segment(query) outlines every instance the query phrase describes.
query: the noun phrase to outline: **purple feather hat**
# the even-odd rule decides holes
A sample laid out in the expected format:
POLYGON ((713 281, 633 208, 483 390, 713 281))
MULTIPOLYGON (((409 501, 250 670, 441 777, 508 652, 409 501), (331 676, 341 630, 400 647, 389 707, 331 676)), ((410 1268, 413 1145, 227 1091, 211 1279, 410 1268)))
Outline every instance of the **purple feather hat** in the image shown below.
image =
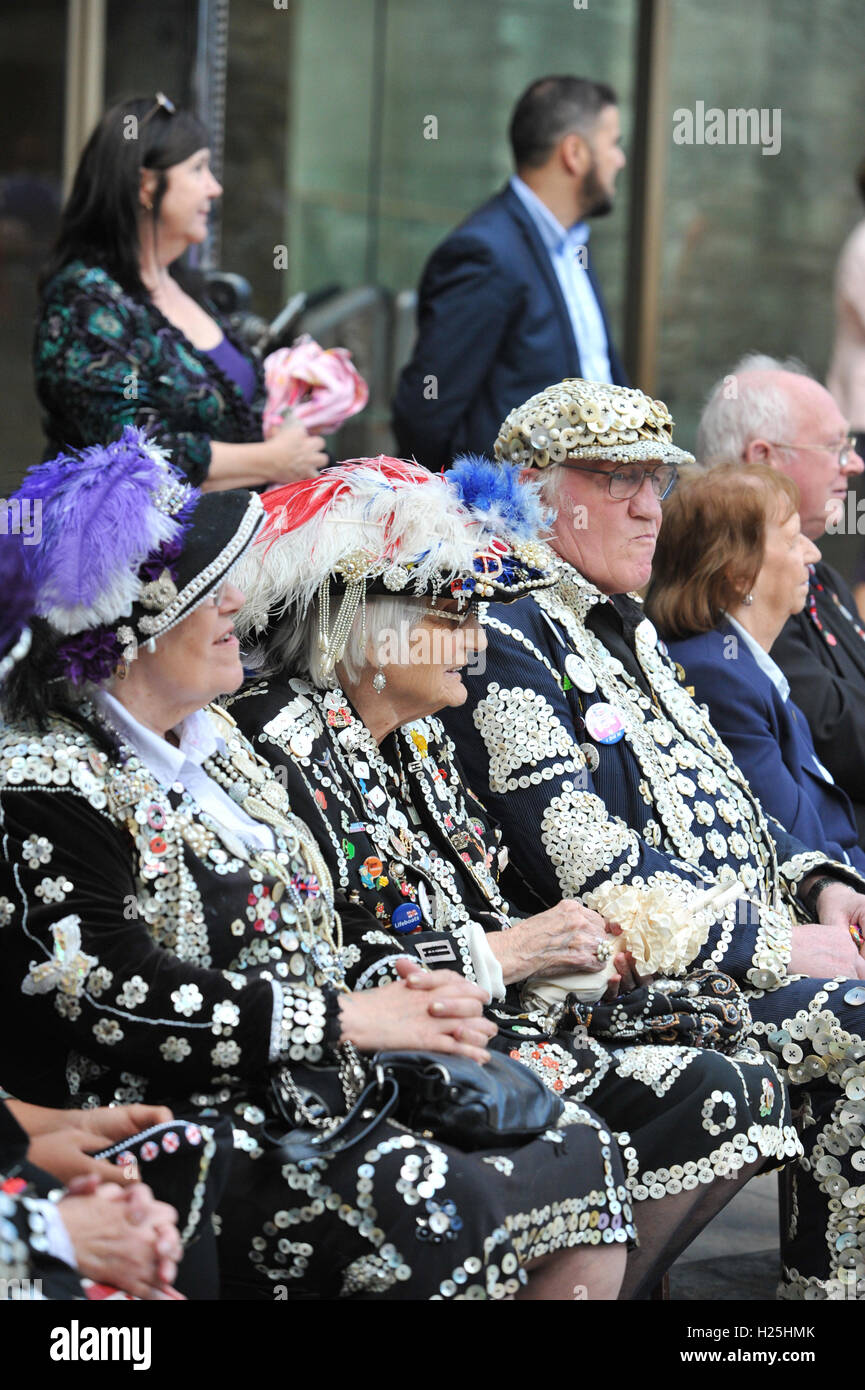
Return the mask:
POLYGON ((62 454, 28 471, 17 497, 42 510, 42 541, 33 560, 38 613, 60 632, 74 634, 129 616, 142 587, 136 573, 140 565, 165 542, 180 542, 184 525, 177 515, 199 496, 171 469, 163 452, 140 430, 128 425, 118 441, 85 449, 78 454, 62 454))
POLYGON ((169 466, 166 455, 139 429, 126 426, 120 440, 56 458, 29 470, 15 498, 38 510, 42 537, 32 562, 36 594, 35 611, 65 640, 57 647, 58 671, 76 686, 105 683, 122 659, 135 659, 140 641, 151 644, 192 612, 217 587, 252 540, 264 517, 259 496, 241 490, 201 494, 169 466))

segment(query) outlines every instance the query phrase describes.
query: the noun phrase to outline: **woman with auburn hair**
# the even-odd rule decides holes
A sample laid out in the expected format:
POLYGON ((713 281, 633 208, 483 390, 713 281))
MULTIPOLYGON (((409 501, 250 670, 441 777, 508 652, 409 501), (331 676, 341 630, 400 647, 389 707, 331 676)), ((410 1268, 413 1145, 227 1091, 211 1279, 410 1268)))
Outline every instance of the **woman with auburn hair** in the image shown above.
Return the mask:
POLYGON ((865 862, 850 801, 817 758, 806 717, 789 697, 789 685, 769 653, 788 617, 802 610, 808 596, 808 566, 820 557, 816 546, 801 533, 796 486, 789 478, 764 465, 730 465, 686 475, 666 505, 645 606, 697 700, 703 702, 717 731, 726 742, 766 812, 804 842, 862 870, 865 862))

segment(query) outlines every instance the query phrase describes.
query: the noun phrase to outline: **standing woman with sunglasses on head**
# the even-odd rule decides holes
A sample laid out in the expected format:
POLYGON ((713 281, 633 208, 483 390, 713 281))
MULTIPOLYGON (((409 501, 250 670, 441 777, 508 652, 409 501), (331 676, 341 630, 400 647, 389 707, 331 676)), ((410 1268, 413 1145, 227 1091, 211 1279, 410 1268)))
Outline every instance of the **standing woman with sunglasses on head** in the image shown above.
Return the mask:
POLYGON ((205 241, 210 206, 223 190, 211 172, 207 133, 198 120, 161 94, 118 103, 106 112, 84 149, 62 219, 60 235, 42 279, 42 297, 35 342, 35 377, 50 451, 104 442, 130 423, 147 427, 192 482, 206 490, 261 486, 313 476, 327 461, 323 440, 293 422, 265 442, 261 431, 265 394, 262 367, 227 331, 215 312, 176 264, 188 247, 205 241))

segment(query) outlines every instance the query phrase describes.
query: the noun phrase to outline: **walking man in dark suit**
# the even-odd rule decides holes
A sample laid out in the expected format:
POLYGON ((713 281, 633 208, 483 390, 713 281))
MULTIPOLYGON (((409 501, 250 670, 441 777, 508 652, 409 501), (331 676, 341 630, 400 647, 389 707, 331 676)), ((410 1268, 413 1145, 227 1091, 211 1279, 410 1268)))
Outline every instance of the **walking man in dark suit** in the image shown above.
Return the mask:
MULTIPOLYGON (((713 388, 701 418, 696 447, 697 460, 703 464, 744 461, 769 464, 790 476, 799 488, 802 533, 815 542, 843 516, 850 477, 864 470, 850 434, 850 426, 830 394, 795 361, 782 362, 753 353, 743 359, 713 388)), ((789 619, 770 651, 789 683, 791 695, 808 720, 818 757, 853 802, 861 842, 865 846, 865 628, 849 588, 834 569, 821 560, 811 568, 808 599, 801 613, 789 619)))
POLYGON ((418 336, 413 356, 401 375, 394 403, 394 426, 401 454, 412 455, 432 470, 447 467, 459 451, 490 453, 501 421, 511 408, 555 380, 570 376, 627 385, 588 256, 589 219, 612 209, 616 176, 625 164, 616 95, 608 85, 572 76, 546 76, 533 83, 516 104, 509 131, 517 172, 506 187, 459 226, 434 252, 424 271, 419 291, 418 336))

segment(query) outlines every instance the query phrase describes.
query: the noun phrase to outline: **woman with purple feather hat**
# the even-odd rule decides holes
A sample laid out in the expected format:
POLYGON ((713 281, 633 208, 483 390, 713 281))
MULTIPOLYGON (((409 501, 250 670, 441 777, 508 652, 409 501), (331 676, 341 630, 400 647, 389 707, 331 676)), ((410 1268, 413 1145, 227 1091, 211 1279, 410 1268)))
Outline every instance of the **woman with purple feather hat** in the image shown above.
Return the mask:
MULTIPOLYGON (((108 1111, 55 1110, 14 1100, 0 1089, 0 1218, 4 1219, 0 1248, 0 1289, 5 1299, 85 1297, 81 1280, 107 1282, 144 1299, 178 1297, 173 1288, 182 1247, 177 1230, 177 1211, 155 1197, 130 1169, 114 1166, 93 1154, 123 1137, 133 1149, 142 1131, 168 1133, 175 1120, 165 1107, 125 1106, 108 1111), (57 1191, 58 1179, 67 1191, 57 1191)), ((30 649, 35 593, 27 553, 18 535, 0 536, 0 591, 4 596, 0 619, 0 686, 30 649)), ((187 1177, 181 1161, 159 1166, 160 1177, 175 1187, 187 1177)))
MULTIPOLYGON (((513 873, 499 832, 463 780, 457 753, 435 713, 466 701, 468 682, 482 672, 486 637, 476 615, 485 601, 505 604, 556 582, 558 561, 541 539, 546 514, 535 485, 520 485, 518 470, 473 457, 456 460, 448 475, 434 476, 416 464, 383 458, 342 463, 320 478, 271 491, 262 499, 268 522, 238 569, 247 597, 237 622, 256 676, 229 705, 240 726, 282 776, 295 810, 313 830, 335 884, 373 920, 346 937, 350 982, 376 994, 409 959, 462 972, 492 996, 487 1014, 499 1030, 492 1044, 539 1076, 567 1103, 567 1119, 576 1135, 600 1116, 606 1153, 621 1152, 629 1170, 626 1188, 609 1207, 577 1217, 588 1241, 617 1242, 629 1228, 632 1199, 641 1243, 629 1260, 622 1296, 640 1297, 752 1171, 799 1151, 785 1090, 774 1067, 738 1044, 749 1013, 732 980, 707 970, 683 981, 641 982, 615 942, 621 928, 572 899, 545 911, 528 882, 513 873), (621 993, 576 1010, 572 989, 591 985, 612 961, 621 993), (548 1007, 538 977, 553 977, 560 1002, 548 1007), (710 1118, 721 1103, 724 1127, 710 1118)), ((518 704, 498 743, 503 775, 530 733, 518 704)), ((551 756, 557 756, 555 730, 544 730, 551 756)))
MULTIPOLYGON (((231 1121, 234 1149, 228 1191, 217 1212, 223 1291, 238 1297, 573 1298, 577 1284, 596 1297, 614 1297, 622 1278, 627 1215, 617 1242, 595 1250, 586 1235, 589 1214, 621 1202, 624 1172, 598 1125, 555 1130, 519 1145, 499 1141, 492 1155, 438 1142, 372 1110, 357 1148, 319 1128, 300 1077, 327 1069, 349 1105, 366 1082, 362 1056, 380 1049, 424 1049, 483 1065, 496 1026, 483 1017, 484 991, 455 971, 427 972, 407 961, 376 994, 350 992, 345 978, 353 957, 344 940, 377 920, 335 893, 328 869, 277 778, 214 697, 237 689, 244 678, 233 623, 243 598, 232 576, 262 522, 262 501, 250 492, 197 493, 168 468, 158 448, 130 428, 116 444, 54 459, 30 471, 21 490, 42 504, 43 543, 34 562, 36 603, 31 650, 11 674, 4 699, 10 724, 0 732, 0 815, 3 825, 0 1023, 7 1041, 29 1038, 18 1058, 22 1094, 49 1103, 172 1102, 194 1117, 203 1165, 220 1115, 231 1121)), ((169 1141, 167 1136, 140 1150, 143 1170, 169 1141)), ((192 1202, 187 1223, 192 1230, 210 1215, 192 1202)))

